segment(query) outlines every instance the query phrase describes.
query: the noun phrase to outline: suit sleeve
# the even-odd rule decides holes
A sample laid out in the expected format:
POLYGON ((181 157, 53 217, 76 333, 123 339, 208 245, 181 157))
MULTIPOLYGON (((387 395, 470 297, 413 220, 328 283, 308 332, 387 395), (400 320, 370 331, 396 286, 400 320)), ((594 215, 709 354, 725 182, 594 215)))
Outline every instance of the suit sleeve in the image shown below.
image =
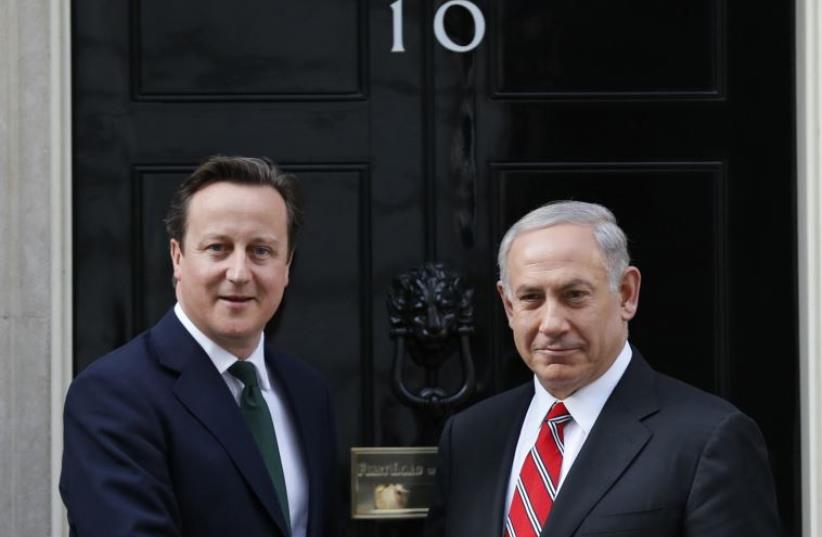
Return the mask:
POLYGON ((447 421, 441 436, 439 445, 437 475, 436 486, 433 492, 424 531, 424 537, 446 537, 447 519, 447 501, 449 496, 450 480, 451 450, 452 418, 447 421))
POLYGON ((700 458, 686 507, 684 535, 688 537, 776 537, 781 535, 780 525, 772 479, 764 440, 756 424, 742 413, 734 413, 725 418, 716 428, 706 444, 700 458))
POLYGON ((165 456, 166 448, 160 420, 154 413, 139 388, 122 375, 111 379, 95 370, 79 376, 72 385, 67 396, 64 414, 64 448, 60 490, 67 508, 71 537, 177 537, 181 535, 179 511, 173 492, 165 456))

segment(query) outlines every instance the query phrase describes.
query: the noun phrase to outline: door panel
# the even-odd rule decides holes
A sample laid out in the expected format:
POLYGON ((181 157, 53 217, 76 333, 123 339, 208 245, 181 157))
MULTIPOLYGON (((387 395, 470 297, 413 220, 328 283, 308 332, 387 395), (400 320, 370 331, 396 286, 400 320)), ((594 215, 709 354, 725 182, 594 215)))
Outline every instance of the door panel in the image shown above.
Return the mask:
POLYGON ((616 97, 647 96, 718 95, 722 62, 721 33, 723 29, 722 3, 710 0, 657 2, 653 0, 616 1, 600 0, 573 1, 561 0, 544 3, 516 0, 492 3, 493 20, 500 21, 494 28, 498 41, 492 44, 492 80, 495 96, 502 98, 554 98, 567 96, 600 98, 605 95, 616 97))
POLYGON ((367 55, 360 36, 367 35, 364 22, 364 3, 353 0, 314 0, 289 4, 250 0, 165 3, 157 0, 132 1, 133 75, 137 99, 167 99, 184 100, 209 99, 231 101, 246 99, 280 100, 284 98, 334 100, 349 98, 364 98, 364 75, 367 55))

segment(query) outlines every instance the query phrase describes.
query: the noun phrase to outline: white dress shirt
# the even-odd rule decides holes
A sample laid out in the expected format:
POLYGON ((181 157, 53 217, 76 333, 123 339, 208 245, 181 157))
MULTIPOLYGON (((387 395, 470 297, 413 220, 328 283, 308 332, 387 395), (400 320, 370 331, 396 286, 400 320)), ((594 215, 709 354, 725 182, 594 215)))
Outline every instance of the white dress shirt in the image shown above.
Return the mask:
MULTIPOLYGON (((608 370, 593 382, 579 389, 563 401, 573 419, 564 428, 564 452, 557 491, 561 488, 567 474, 595 423, 604 405, 629 364, 632 353, 627 340, 622 350, 608 370)), ((524 420, 516 448, 507 492, 504 516, 507 517, 522 465, 528 453, 535 443, 542 423, 550 408, 557 400, 541 384, 535 374, 533 381, 536 388, 524 420)))
MULTIPOLYGON (((300 447, 299 439, 295 424, 290 414, 281 388, 266 367, 264 356, 264 334, 261 334, 259 344, 246 360, 255 366, 261 391, 269 409, 275 430, 287 491, 292 537, 306 537, 308 514, 308 503, 307 474, 300 447)), ((186 329, 205 351, 223 378, 239 407, 241 394, 244 384, 227 370, 239 359, 211 340, 200 331, 186 315, 178 302, 174 309, 176 315, 186 329)))

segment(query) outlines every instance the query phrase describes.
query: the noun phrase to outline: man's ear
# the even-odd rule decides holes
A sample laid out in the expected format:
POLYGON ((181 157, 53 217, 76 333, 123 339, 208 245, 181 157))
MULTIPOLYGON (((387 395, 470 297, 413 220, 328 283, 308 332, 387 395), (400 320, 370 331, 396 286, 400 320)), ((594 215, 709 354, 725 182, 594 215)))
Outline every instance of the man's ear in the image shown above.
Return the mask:
POLYGON ((174 282, 180 281, 182 272, 181 265, 183 255, 182 248, 178 241, 175 239, 170 239, 170 254, 173 270, 174 282))
POLYGON ((290 268, 295 256, 295 250, 292 250, 289 254, 287 260, 285 264, 284 273, 284 286, 288 287, 287 286, 289 282, 290 268))
POLYGON ((629 265, 623 274, 620 284, 619 289, 621 304, 621 316, 624 321, 628 321, 634 317, 637 311, 639 298, 641 279, 639 268, 629 265))
POLYGON ((512 302, 506 292, 502 281, 498 281, 496 286, 508 319, 509 327, 510 327, 512 320, 513 310, 513 306, 512 302))

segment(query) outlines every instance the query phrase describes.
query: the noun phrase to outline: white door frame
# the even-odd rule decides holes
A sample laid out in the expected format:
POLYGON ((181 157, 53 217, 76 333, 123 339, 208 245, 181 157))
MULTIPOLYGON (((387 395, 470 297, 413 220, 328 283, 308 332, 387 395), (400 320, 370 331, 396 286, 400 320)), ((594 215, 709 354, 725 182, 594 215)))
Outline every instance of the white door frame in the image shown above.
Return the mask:
MULTIPOLYGON (((797 203, 799 320, 800 366, 800 410, 803 537, 822 537, 822 183, 822 94, 822 19, 819 0, 796 0, 797 131, 797 203)), ((784 430, 789 433, 788 421, 784 430)))

